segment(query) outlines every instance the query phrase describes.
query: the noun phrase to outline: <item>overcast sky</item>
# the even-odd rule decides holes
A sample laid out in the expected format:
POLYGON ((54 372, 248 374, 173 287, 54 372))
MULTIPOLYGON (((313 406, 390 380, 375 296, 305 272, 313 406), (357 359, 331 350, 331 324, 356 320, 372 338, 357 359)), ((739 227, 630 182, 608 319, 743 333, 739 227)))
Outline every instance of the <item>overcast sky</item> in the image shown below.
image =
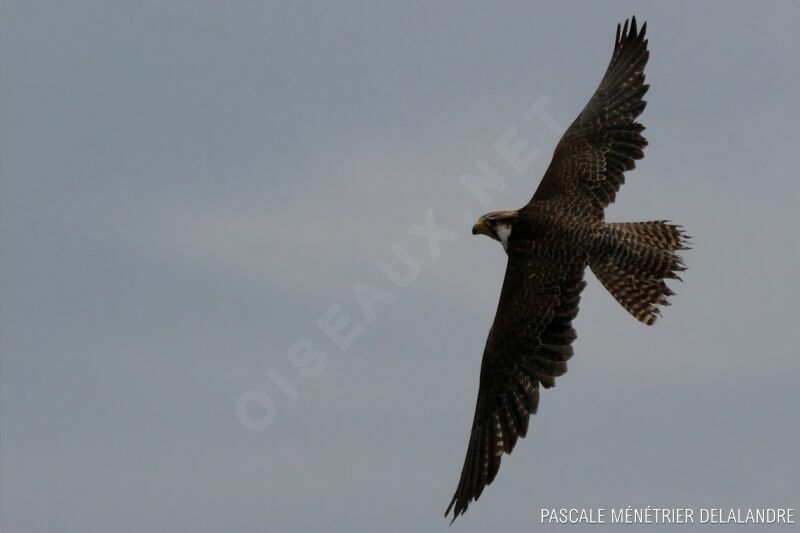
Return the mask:
POLYGON ((800 491, 797 325, 800 211, 797 3, 748 3, 398 2, 392 7, 360 2, 7 0, 0 21, 0 250, 2 379, 0 393, 0 527, 5 532, 65 532, 538 531, 541 507, 797 507, 800 491), (458 482, 473 414, 481 355, 502 282, 505 257, 498 243, 468 234, 473 220, 486 211, 521 207, 533 193, 558 137, 551 128, 568 126, 592 93, 610 57, 616 23, 634 13, 649 24, 648 107, 642 116, 650 146, 608 213, 608 220, 674 219, 695 236, 686 275, 663 319, 648 329, 629 316, 591 275, 575 325, 579 334, 569 372, 544 396, 527 438, 506 458, 495 481, 451 530, 442 515, 458 482), (494 147, 510 131, 542 154, 520 173, 494 147), (463 174, 478 174, 485 161, 508 185, 480 200, 461 184, 463 174), (419 230, 428 214, 446 235, 433 248, 419 230), (356 297, 365 291, 382 299, 365 314, 356 297), (524 112, 537 102, 544 112, 527 121, 524 112), (345 340, 322 330, 341 327, 345 340))

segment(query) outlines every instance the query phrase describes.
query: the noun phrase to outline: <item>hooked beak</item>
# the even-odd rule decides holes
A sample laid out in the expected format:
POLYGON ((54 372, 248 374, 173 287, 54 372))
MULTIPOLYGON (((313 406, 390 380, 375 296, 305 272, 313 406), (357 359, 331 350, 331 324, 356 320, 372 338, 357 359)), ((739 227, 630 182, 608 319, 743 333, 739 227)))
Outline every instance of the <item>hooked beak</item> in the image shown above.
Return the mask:
POLYGON ((489 236, 490 234, 490 230, 483 217, 481 217, 472 228, 472 234, 477 235, 481 234, 489 236))

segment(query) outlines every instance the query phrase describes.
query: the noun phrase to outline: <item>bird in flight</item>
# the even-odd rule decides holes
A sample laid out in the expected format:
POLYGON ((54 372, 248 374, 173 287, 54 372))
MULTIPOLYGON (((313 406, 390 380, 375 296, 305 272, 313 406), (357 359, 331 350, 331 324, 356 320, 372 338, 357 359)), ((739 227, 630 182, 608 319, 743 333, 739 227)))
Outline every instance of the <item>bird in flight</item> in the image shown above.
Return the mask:
POLYGON ((614 298, 641 323, 652 325, 672 293, 664 280, 680 279, 677 273, 686 269, 676 251, 688 249, 687 238, 680 227, 663 221, 612 223, 604 222, 604 208, 613 202, 628 170, 633 170, 647 143, 642 134, 645 128, 635 120, 647 105, 643 98, 649 87, 645 82, 644 70, 648 57, 645 22, 638 31, 635 17, 617 28, 614 49, 609 66, 597 90, 557 144, 553 158, 532 199, 520 210, 492 212, 479 218, 472 231, 499 241, 509 257, 495 319, 488 335, 481 364, 479 389, 470 438, 458 486, 444 516, 454 510, 454 521, 496 476, 504 453, 510 454, 519 438, 526 435, 530 416, 537 411, 540 389, 553 387, 557 378, 566 372, 576 334, 571 324, 577 313, 587 265, 614 298))

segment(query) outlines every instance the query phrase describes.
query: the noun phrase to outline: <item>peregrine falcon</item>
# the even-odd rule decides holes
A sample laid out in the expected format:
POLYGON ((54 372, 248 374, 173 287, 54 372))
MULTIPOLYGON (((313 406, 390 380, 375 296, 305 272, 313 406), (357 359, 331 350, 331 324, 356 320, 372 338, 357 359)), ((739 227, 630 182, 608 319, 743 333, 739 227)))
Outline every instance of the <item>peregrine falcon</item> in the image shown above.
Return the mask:
POLYGON ((519 210, 489 213, 479 218, 471 231, 499 241, 509 257, 496 315, 487 339, 482 360, 478 395, 469 443, 458 486, 444 516, 454 509, 454 521, 497 475, 503 453, 511 453, 519 437, 526 436, 530 416, 537 411, 540 389, 554 387, 555 379, 566 372, 576 334, 571 322, 576 317, 587 266, 620 304, 641 323, 652 325, 672 292, 664 280, 680 279, 677 273, 686 269, 676 251, 687 249, 688 239, 679 226, 662 221, 614 223, 604 222, 604 208, 613 202, 624 179, 624 172, 634 169, 647 143, 642 134, 645 128, 635 120, 645 108, 644 96, 649 87, 645 82, 644 69, 648 59, 646 23, 638 30, 635 17, 617 29, 612 59, 597 90, 557 144, 550 164, 531 200, 519 210))

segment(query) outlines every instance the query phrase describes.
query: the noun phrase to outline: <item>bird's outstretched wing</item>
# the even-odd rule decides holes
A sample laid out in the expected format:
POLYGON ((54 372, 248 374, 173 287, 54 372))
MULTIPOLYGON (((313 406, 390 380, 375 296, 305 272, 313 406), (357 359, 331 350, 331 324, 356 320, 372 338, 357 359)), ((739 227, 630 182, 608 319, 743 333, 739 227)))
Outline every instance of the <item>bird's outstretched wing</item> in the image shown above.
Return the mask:
POLYGON ((530 414, 535 414, 538 404, 540 386, 553 387, 555 378, 566 372, 566 362, 573 353, 571 343, 577 336, 570 322, 576 316, 581 292, 586 283, 582 280, 586 264, 583 258, 556 264, 527 256, 510 256, 497 311, 485 348, 481 367, 479 391, 468 448, 459 483, 445 516, 454 508, 453 520, 465 511, 472 500, 477 500, 486 485, 491 483, 498 471, 502 454, 511 453, 519 437, 525 437, 530 414))
POLYGON ((641 159, 647 142, 641 133, 645 128, 635 120, 645 108, 646 102, 642 99, 649 87, 645 82, 644 69, 649 57, 645 36, 647 23, 638 30, 635 16, 628 25, 628 20, 621 29, 618 24, 614 50, 610 63, 599 86, 585 108, 567 130, 557 145, 550 165, 531 201, 547 200, 557 196, 565 200, 562 204, 573 213, 584 215, 596 220, 602 220, 604 208, 614 201, 617 192, 624 182, 624 172, 635 168, 635 161, 641 159))

